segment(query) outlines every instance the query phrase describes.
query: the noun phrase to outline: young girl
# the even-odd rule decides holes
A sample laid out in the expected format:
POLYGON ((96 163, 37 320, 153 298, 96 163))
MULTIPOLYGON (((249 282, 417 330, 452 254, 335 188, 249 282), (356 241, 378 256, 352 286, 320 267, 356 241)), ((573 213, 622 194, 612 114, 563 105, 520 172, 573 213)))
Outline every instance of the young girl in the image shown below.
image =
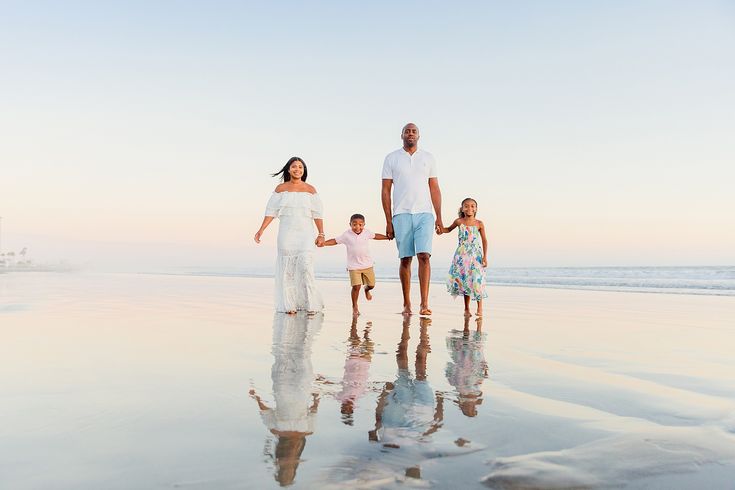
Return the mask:
POLYGON ((462 202, 459 211, 459 217, 448 227, 442 227, 442 233, 447 233, 458 227, 458 245, 450 267, 447 284, 447 290, 453 296, 463 295, 464 301, 464 316, 471 316, 469 307, 471 299, 477 301, 477 316, 482 317, 482 299, 488 296, 485 291, 485 275, 487 244, 484 223, 476 219, 477 203, 473 198, 465 198, 462 202))

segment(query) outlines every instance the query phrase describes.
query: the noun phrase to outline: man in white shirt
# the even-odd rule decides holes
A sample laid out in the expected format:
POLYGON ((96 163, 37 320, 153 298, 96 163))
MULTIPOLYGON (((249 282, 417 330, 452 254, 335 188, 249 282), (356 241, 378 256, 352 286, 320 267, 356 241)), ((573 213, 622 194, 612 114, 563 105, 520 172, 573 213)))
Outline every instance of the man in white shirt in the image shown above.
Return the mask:
POLYGON ((420 136, 418 127, 412 123, 407 123, 402 130, 403 147, 387 155, 382 170, 382 203, 386 219, 386 234, 389 239, 396 238, 400 261, 399 275, 403 293, 404 306, 403 314, 411 314, 410 287, 412 257, 417 256, 419 262, 418 269, 421 301, 420 315, 430 315, 431 311, 428 304, 428 295, 431 270, 430 260, 433 231, 443 228, 441 216, 441 194, 438 182, 435 158, 430 153, 419 149, 417 145, 420 136), (432 215, 432 207, 436 217, 432 215))

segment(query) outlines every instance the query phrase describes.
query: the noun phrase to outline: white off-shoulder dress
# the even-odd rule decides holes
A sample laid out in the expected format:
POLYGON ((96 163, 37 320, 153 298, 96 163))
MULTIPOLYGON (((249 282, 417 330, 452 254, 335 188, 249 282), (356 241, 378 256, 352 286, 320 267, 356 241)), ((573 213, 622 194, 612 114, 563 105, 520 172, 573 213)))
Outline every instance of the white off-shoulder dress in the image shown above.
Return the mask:
POLYGON ((323 307, 322 297, 316 286, 313 263, 314 242, 316 235, 314 219, 321 219, 324 212, 319 195, 306 192, 274 192, 267 203, 265 215, 280 219, 277 246, 278 251, 275 280, 275 295, 276 311, 287 312, 304 310, 312 312, 321 311, 323 307))

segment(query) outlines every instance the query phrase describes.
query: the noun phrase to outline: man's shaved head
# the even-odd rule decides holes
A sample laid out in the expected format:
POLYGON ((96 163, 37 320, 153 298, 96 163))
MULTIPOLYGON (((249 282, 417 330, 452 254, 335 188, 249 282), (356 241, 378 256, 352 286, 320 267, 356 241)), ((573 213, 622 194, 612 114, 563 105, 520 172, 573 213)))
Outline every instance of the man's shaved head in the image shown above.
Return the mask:
POLYGON ((414 129, 418 132, 419 129, 415 123, 409 122, 402 128, 402 133, 405 132, 406 129, 410 127, 414 129))
MULTIPOLYGON (((402 129, 401 137, 403 141, 404 147, 406 149, 412 149, 416 148, 419 137, 419 130, 416 124, 412 123, 407 123, 402 129)), ((413 153, 413 151, 410 152, 413 153)))

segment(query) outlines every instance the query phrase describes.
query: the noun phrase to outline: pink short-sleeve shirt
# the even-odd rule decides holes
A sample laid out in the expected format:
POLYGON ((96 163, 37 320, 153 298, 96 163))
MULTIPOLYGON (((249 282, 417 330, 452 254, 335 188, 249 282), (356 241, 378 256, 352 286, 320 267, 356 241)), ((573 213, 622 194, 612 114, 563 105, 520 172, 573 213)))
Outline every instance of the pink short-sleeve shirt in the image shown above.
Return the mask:
POLYGON ((374 263, 369 251, 369 241, 375 237, 375 233, 365 228, 359 235, 354 233, 350 228, 334 240, 339 244, 343 244, 346 246, 347 258, 347 270, 357 270, 366 269, 372 267, 374 263))

